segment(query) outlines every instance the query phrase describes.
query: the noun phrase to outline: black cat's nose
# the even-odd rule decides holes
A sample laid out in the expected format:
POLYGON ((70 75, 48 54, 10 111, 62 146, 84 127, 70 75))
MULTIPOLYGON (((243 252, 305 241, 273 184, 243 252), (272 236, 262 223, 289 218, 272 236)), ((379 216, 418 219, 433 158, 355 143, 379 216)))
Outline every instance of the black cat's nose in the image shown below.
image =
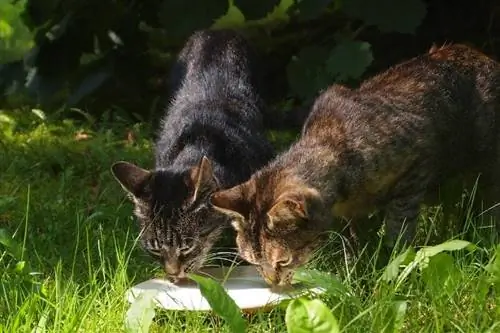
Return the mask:
POLYGON ((187 279, 187 276, 184 271, 178 271, 180 272, 176 272, 173 274, 168 274, 168 278, 171 282, 176 283, 178 283, 187 279))
POLYGON ((187 278, 187 276, 185 270, 177 265, 173 265, 169 264, 166 263, 164 269, 166 273, 169 280, 175 283, 176 283, 187 278))

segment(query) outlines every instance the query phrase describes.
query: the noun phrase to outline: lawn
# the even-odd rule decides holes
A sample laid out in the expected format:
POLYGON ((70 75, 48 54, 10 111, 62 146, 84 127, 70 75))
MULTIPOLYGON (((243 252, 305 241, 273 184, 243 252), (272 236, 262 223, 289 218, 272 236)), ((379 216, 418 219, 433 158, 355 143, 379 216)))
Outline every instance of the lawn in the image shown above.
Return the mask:
MULTIPOLYGON (((138 230, 131 215, 132 207, 110 173, 110 165, 117 160, 129 160, 147 167, 153 166, 151 131, 146 124, 130 124, 116 119, 111 123, 102 119, 98 124, 90 118, 80 122, 48 118, 40 111, 23 110, 14 112, 0 112, 0 332, 124 332, 127 312, 130 306, 123 297, 127 288, 158 273, 159 269, 135 243, 138 230)), ((391 264, 386 267, 378 267, 373 263, 376 252, 364 253, 356 263, 344 263, 335 234, 324 252, 324 258, 318 268, 333 271, 337 277, 320 281, 329 291, 320 298, 331 310, 342 332, 500 332, 500 247, 495 233, 485 227, 487 223, 471 215, 467 216, 466 233, 459 235, 441 234, 439 210, 433 209, 422 214, 420 242, 461 238, 476 245, 458 242, 448 243, 447 251, 435 254, 439 248, 428 248, 418 252, 395 253, 391 264)), ((157 310, 149 332, 230 332, 230 326, 216 314, 171 312, 157 310)), ((268 312, 245 316, 249 332, 286 332, 286 306, 268 312)), ((293 138, 293 134, 269 133, 277 147, 283 148, 293 138)), ((289 322, 289 330, 299 329, 289 322)))

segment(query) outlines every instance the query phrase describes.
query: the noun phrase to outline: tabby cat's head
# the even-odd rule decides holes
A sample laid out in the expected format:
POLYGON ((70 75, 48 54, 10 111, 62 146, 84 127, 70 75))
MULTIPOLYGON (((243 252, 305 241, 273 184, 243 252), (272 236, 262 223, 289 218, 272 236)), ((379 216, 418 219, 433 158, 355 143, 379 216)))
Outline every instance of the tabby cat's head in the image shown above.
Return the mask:
POLYGON ((224 215, 209 208, 209 197, 218 187, 218 183, 213 174, 211 164, 207 158, 203 157, 198 166, 181 173, 164 169, 149 171, 127 162, 116 162, 112 167, 112 173, 131 198, 135 206, 134 212, 139 222, 141 229, 140 241, 144 249, 159 261, 169 278, 175 282, 186 277, 186 273, 199 269, 203 264, 208 253, 218 238, 225 226, 226 219, 224 215))
POLYGON ((290 284, 295 269, 307 263, 313 253, 319 248, 326 229, 325 219, 321 215, 324 211, 322 201, 318 192, 311 188, 294 183, 274 175, 259 174, 259 176, 252 176, 250 180, 232 188, 214 193, 211 199, 214 208, 230 216, 232 220, 231 224, 237 232, 236 242, 240 256, 251 264, 255 265, 268 284, 274 286, 285 286, 290 284))

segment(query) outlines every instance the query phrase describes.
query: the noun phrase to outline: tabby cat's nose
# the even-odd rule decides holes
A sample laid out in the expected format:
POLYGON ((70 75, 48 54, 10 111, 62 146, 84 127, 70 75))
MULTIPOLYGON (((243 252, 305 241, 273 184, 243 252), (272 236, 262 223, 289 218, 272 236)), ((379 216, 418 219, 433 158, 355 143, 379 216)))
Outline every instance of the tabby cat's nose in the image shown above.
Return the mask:
POLYGON ((279 283, 279 275, 276 269, 269 265, 264 265, 261 267, 262 271, 262 276, 266 283, 270 285, 274 285, 279 283))

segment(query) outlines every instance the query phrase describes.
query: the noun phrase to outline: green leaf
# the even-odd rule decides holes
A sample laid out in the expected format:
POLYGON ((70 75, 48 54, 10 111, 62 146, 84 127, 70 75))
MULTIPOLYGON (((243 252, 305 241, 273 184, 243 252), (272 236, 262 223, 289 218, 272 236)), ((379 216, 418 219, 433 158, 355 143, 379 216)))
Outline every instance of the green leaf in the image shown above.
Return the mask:
POLYGON ((242 12, 246 20, 257 20, 266 17, 269 13, 273 11, 274 8, 280 4, 281 0, 263 0, 259 1, 251 0, 233 0, 233 4, 242 12))
POLYGON ((147 333, 152 323, 153 319, 155 315, 155 309, 154 298, 158 291, 147 291, 140 294, 131 305, 127 312, 125 316, 125 327, 127 332, 134 333, 147 333))
POLYGON ((406 314, 407 308, 407 300, 398 300, 393 302, 392 307, 390 313, 390 317, 388 320, 387 330, 384 330, 384 332, 391 332, 395 333, 400 332, 403 326, 404 322, 404 318, 406 314))
POLYGON ((2 244, 7 250, 9 254, 13 257, 18 260, 20 260, 22 256, 22 246, 13 239, 5 229, 0 229, 0 244, 2 244))
POLYGON ((8 39, 12 36, 13 32, 13 30, 10 24, 6 21, 2 19, 0 19, 0 39, 8 39))
POLYGON ((293 5, 288 9, 289 12, 297 15, 300 20, 309 20, 314 19, 320 16, 323 12, 334 0, 295 0, 293 5))
POLYGON ((420 24, 426 15, 426 4, 421 0, 379 0, 375 1, 357 0, 342 1, 341 9, 349 16, 353 18, 362 20, 365 24, 377 26, 381 32, 389 32, 414 33, 416 29, 420 24))
POLYGON ((294 276, 294 281, 306 284, 311 287, 317 287, 325 289, 329 295, 334 295, 339 297, 348 295, 352 296, 342 282, 336 277, 332 274, 315 270, 303 269, 298 268, 294 276))
POLYGON ((168 35, 178 38, 188 37, 193 32, 198 29, 208 28, 219 18, 226 14, 230 3, 226 0, 210 0, 212 1, 200 0, 182 1, 164 0, 159 10, 159 19, 161 24, 167 31, 168 35))
POLYGON ((287 77, 291 90, 298 96, 303 99, 310 99, 317 95, 320 90, 326 88, 329 84, 333 82, 333 78, 331 77, 325 72, 324 67, 325 62, 328 57, 328 49, 315 45, 302 48, 297 55, 293 57, 287 66, 287 77))
POLYGON ((426 268, 422 272, 422 278, 427 288, 434 297, 444 296, 451 297, 460 282, 460 272, 457 267, 456 267, 452 256, 446 253, 438 253, 430 259, 426 268))
POLYGON ((453 241, 448 241, 435 246, 424 247, 419 250, 416 254, 415 258, 415 262, 419 265, 420 269, 424 269, 428 264, 430 258, 442 252, 447 251, 454 251, 461 250, 466 248, 471 251, 477 247, 475 245, 467 241, 459 240, 451 240, 453 241))
POLYGON ((332 76, 336 77, 337 81, 344 81, 351 78, 355 79, 359 77, 364 73, 366 69, 373 61, 373 57, 370 44, 366 42, 347 40, 339 43, 331 52, 327 61, 327 70, 332 76))
POLYGON ((204 277, 194 274, 189 274, 189 278, 198 283, 202 294, 208 302, 214 312, 220 316, 228 323, 231 328, 231 332, 236 333, 244 333, 246 330, 247 324, 242 316, 241 311, 235 302, 227 293, 221 284, 210 278, 204 277))
POLYGON ((312 300, 308 300, 304 298, 299 298, 290 302, 286 310, 285 320, 288 333, 336 333, 340 331, 336 318, 333 315, 328 307, 321 301, 317 299, 312 300))
POLYGON ((400 254, 389 263, 386 267, 382 276, 382 280, 388 282, 392 281, 397 278, 399 274, 400 266, 409 264, 415 257, 415 250, 410 246, 407 250, 400 254))
POLYGON ((399 287, 415 268, 425 269, 428 265, 431 258, 436 255, 444 251, 453 251, 460 250, 466 248, 472 251, 477 247, 475 245, 469 242, 460 240, 451 240, 435 246, 424 247, 419 250, 416 254, 414 259, 409 263, 399 275, 397 279, 396 285, 396 289, 400 288, 399 287))
POLYGON ((15 271, 16 273, 21 274, 23 271, 25 267, 26 262, 24 261, 20 261, 16 263, 15 267, 15 271))

